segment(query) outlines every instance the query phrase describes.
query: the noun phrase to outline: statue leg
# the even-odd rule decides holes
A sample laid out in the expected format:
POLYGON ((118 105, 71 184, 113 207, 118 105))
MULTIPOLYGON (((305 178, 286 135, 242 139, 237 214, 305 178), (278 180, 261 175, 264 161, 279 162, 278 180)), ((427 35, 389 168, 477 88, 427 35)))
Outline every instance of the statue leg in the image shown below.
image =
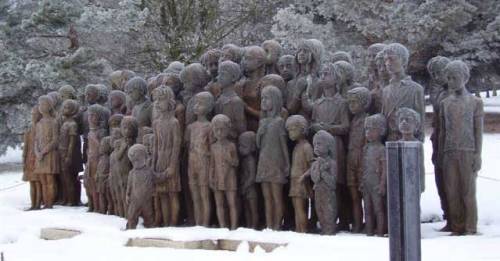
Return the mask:
POLYGON ((142 206, 141 215, 143 217, 144 223, 144 227, 149 228, 154 226, 154 213, 153 206, 151 201, 148 202, 142 206))
POLYGON ((47 191, 47 202, 45 206, 47 208, 52 208, 54 203, 57 191, 56 190, 55 178, 53 174, 49 174, 45 175, 47 191))
POLYGON ((180 207, 179 192, 169 192, 168 195, 169 202, 170 218, 170 226, 177 226, 178 224, 179 215, 180 207))
POLYGON ((465 233, 468 234, 477 234, 477 212, 476 189, 476 184, 477 174, 472 170, 473 154, 469 152, 462 154, 463 160, 460 161, 462 165, 460 168, 462 175, 460 175, 461 181, 460 183, 462 187, 462 199, 464 203, 465 233))
POLYGON ((273 229, 273 218, 274 212, 273 205, 273 201, 271 189, 271 184, 267 182, 262 182, 261 185, 263 196, 265 206, 265 210, 266 226, 268 228, 273 229))
MULTIPOLYGON (((385 216, 384 205, 383 196, 374 191, 373 192, 372 191, 373 195, 371 198, 372 202, 372 207, 373 211, 372 215, 374 215, 376 223, 376 228, 375 230, 378 236, 382 237, 384 235, 385 221, 386 223, 385 216)), ((373 222, 372 224, 372 230, 373 228, 373 222)))
POLYGON ((349 186, 349 189, 352 202, 353 223, 352 233, 360 233, 361 231, 363 214, 362 213, 361 196, 357 188, 357 186, 349 186))
POLYGON ((284 212, 283 188, 283 184, 275 183, 271 183, 271 189, 273 200, 274 206, 273 229, 278 230, 280 230, 282 224, 284 212))
POLYGON ((34 180, 29 182, 30 186, 30 195, 31 207, 28 209, 26 210, 33 210, 35 209, 36 199, 36 189, 34 180))
POLYGON ((161 213, 163 221, 163 226, 168 226, 170 225, 169 218, 168 194, 164 192, 160 192, 162 193, 158 193, 159 202, 160 202, 161 213))
POLYGON ((227 199, 229 209, 230 225, 230 229, 233 230, 237 229, 238 225, 238 220, 239 214, 238 216, 237 196, 237 192, 235 191, 225 191, 226 201, 227 199))
POLYGON ((35 190, 35 202, 34 209, 39 209, 41 208, 42 200, 42 186, 40 181, 35 181, 33 183, 35 190))
POLYGON ((162 211, 159 193, 155 192, 153 194, 153 198, 154 216, 155 214, 154 221, 156 227, 161 227, 162 225, 162 211))
POLYGON ((306 205, 307 200, 306 198, 296 197, 292 197, 292 201, 294 209, 295 215, 295 228, 296 232, 306 233, 307 231, 308 224, 307 215, 307 203, 306 205))
POLYGON ((128 207, 126 217, 127 221, 126 228, 129 229, 135 229, 138 223, 140 212, 140 208, 141 207, 137 206, 137 202, 130 202, 129 206, 128 207))
POLYGON ((210 220, 212 213, 212 207, 210 190, 208 186, 199 186, 199 191, 201 203, 201 208, 202 210, 200 215, 201 219, 201 225, 207 227, 211 226, 210 225, 210 220))
POLYGON ((256 229, 258 228, 259 220, 258 198, 256 197, 254 198, 252 198, 248 199, 249 210, 250 216, 250 227, 254 229, 256 229))
POLYGON ((374 215, 373 211, 374 207, 372 196, 365 184, 365 186, 363 190, 364 210, 365 218, 365 233, 369 236, 373 236, 374 234, 374 215))
POLYGON ((201 215, 202 215, 203 208, 202 207, 200 193, 199 188, 197 185, 193 184, 189 184, 189 187, 191 192, 191 196, 194 208, 194 212, 195 224, 197 225, 201 225, 202 221, 201 215))
POLYGON ((224 191, 216 190, 214 190, 215 201, 216 205, 216 211, 219 224, 219 227, 223 228, 227 227, 226 219, 226 215, 225 210, 226 209, 225 202, 225 198, 224 191))
POLYGON ((443 168, 445 176, 443 177, 446 181, 445 190, 447 197, 449 214, 448 221, 450 225, 452 233, 456 235, 464 233, 463 220, 463 205, 461 201, 462 197, 459 185, 459 176, 461 164, 458 156, 457 156, 459 152, 454 151, 452 152, 446 152, 443 159, 444 164, 443 168))

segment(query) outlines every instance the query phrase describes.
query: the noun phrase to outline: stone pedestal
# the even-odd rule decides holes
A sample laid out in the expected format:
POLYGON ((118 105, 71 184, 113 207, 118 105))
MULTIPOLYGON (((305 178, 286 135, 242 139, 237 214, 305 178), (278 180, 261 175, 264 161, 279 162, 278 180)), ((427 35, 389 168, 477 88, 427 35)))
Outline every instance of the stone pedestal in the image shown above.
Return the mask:
POLYGON ((80 234, 81 234, 81 231, 68 229, 58 228, 43 228, 42 230, 41 228, 40 238, 47 240, 55 240, 66 239, 71 238, 80 234))
POLYGON ((386 142, 387 164, 387 203, 389 227, 390 261, 421 261, 420 206, 420 169, 421 167, 419 158, 421 154, 422 146, 420 142, 386 142))

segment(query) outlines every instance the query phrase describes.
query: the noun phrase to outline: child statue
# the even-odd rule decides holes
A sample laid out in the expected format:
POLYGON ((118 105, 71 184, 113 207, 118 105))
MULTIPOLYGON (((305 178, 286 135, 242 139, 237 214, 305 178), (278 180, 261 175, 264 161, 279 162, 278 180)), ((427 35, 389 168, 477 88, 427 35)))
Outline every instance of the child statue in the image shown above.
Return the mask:
POLYGON ((266 86, 262 91, 261 107, 262 113, 262 117, 260 121, 256 139, 259 152, 259 157, 257 169, 256 182, 261 184, 264 198, 266 222, 267 227, 276 230, 280 229, 282 222, 284 210, 283 186, 287 183, 287 179, 290 167, 287 136, 284 121, 280 114, 283 103, 280 90, 274 86, 266 86))
POLYGON ((116 70, 118 71, 114 71, 109 75, 109 79, 111 83, 111 89, 113 90, 117 90, 124 91, 126 83, 131 79, 137 75, 132 71, 130 70, 116 70))
POLYGON ((307 232, 308 224, 308 216, 309 200, 311 192, 311 184, 307 181, 301 181, 302 176, 310 167, 314 156, 313 153, 313 148, 307 139, 308 123, 304 117, 300 115, 291 115, 286 122, 286 127, 290 139, 296 143, 295 147, 293 148, 290 178, 290 186, 289 197, 291 197, 295 215, 295 231, 304 233, 307 232))
POLYGON ((213 118, 211 123, 215 142, 211 144, 210 149, 211 158, 209 172, 209 180, 210 186, 214 194, 216 205, 216 211, 219 224, 220 227, 227 227, 226 217, 228 208, 229 212, 230 229, 235 230, 238 226, 237 186, 237 169, 239 162, 237 151, 235 143, 229 140, 229 133, 231 129, 231 121, 226 115, 218 114, 213 118))
POLYGON ((190 124, 186 129, 185 138, 186 148, 188 148, 188 182, 194 206, 194 213, 196 225, 204 226, 208 227, 210 225, 211 209, 211 198, 208 180, 209 171, 207 167, 210 163, 210 148, 212 133, 211 123, 206 116, 212 111, 214 104, 214 96, 209 92, 200 92, 194 96, 194 105, 193 109, 194 113, 197 117, 196 121, 190 124))
POLYGON ((154 175, 152 169, 147 164, 147 152, 145 146, 141 144, 134 144, 128 151, 128 159, 132 162, 133 168, 128 175, 126 197, 126 201, 128 206, 127 213, 127 229, 135 229, 138 223, 140 217, 142 217, 144 221, 144 226, 147 228, 152 226, 153 222, 152 193, 154 185, 153 181, 154 175))
POLYGON ((40 176, 34 173, 35 169, 36 159, 35 148, 34 150, 35 142, 35 137, 36 125, 38 121, 42 118, 42 116, 37 106, 34 106, 31 111, 31 126, 24 134, 23 159, 23 174, 22 181, 28 181, 30 185, 30 193, 31 207, 27 210, 37 210, 41 208, 42 200, 42 186, 40 180, 40 176))
POLYGON ((201 59, 201 63, 205 68, 209 72, 211 80, 204 88, 205 91, 209 91, 216 99, 220 95, 221 89, 217 81, 219 62, 222 52, 217 49, 212 49, 207 51, 202 55, 201 59))
POLYGON ((275 40, 267 40, 263 42, 261 46, 264 50, 266 54, 265 69, 266 75, 269 74, 278 74, 278 68, 277 64, 278 60, 281 56, 282 48, 279 42, 275 40))
POLYGON ((335 143, 336 141, 332 135, 325 131, 321 130, 313 136, 314 153, 316 157, 312 163, 310 169, 302 176, 302 182, 306 177, 310 177, 314 184, 313 186, 316 212, 320 223, 322 234, 329 235, 334 235, 336 231, 337 203, 336 194, 337 174, 337 170, 335 158, 335 143))
POLYGON ((154 173, 157 178, 156 189, 160 202, 163 220, 163 224, 167 226, 175 226, 178 224, 180 204, 179 197, 179 193, 181 190, 181 183, 179 171, 179 160, 182 137, 179 124, 174 115, 176 106, 175 97, 174 93, 170 87, 159 87, 153 91, 155 112, 158 113, 153 124, 154 141, 153 146, 152 164, 154 173))
POLYGON ((227 61, 231 61, 239 65, 241 61, 243 52, 242 48, 233 44, 226 44, 221 48, 222 53, 220 58, 220 62, 227 61))
POLYGON ((58 144, 58 149, 61 161, 62 201, 62 205, 68 205, 75 206, 79 204, 80 199, 76 198, 78 186, 80 186, 80 182, 78 180, 78 173, 83 170, 81 149, 78 125, 75 119, 79 112, 79 105, 76 100, 68 99, 63 102, 62 111, 63 121, 59 131, 60 137, 58 144))
POLYGON ((352 211, 353 221, 352 232, 357 233, 361 232, 363 221, 362 200, 359 188, 362 175, 362 158, 363 148, 366 142, 364 126, 366 117, 368 116, 367 111, 370 105, 370 91, 364 87, 357 87, 347 92, 347 99, 350 111, 353 116, 350 125, 347 154, 347 176, 347 185, 349 189, 350 196, 352 203, 352 211))
POLYGON ((110 114, 110 110, 99 104, 94 104, 88 108, 88 115, 89 127, 88 140, 87 157, 88 161, 85 170, 85 175, 84 184, 87 192, 89 212, 98 211, 99 207, 99 198, 97 192, 96 176, 97 174, 97 166, 99 159, 99 148, 101 139, 108 135, 108 122, 110 114))
MULTIPOLYGON (((437 158, 442 155, 442 149, 439 143, 440 122, 439 105, 442 100, 448 96, 448 87, 446 83, 445 67, 451 60, 442 56, 437 56, 430 59, 427 65, 427 70, 431 78, 430 80, 429 87, 430 97, 433 109, 433 117, 432 124, 433 130, 430 139, 432 143, 432 162, 434 166, 434 171, 435 181, 443 213, 443 218, 447 220, 448 214, 448 209, 444 185, 442 159, 437 158)), ((446 224, 442 231, 450 231, 449 224, 446 224)))
POLYGON ((258 199, 255 181, 257 165, 256 156, 256 134, 251 131, 246 131, 239 136, 238 141, 238 150, 240 158, 240 186, 239 190, 243 201, 243 207, 246 226, 250 228, 257 229, 259 224, 258 199))
POLYGON ((57 190, 56 192, 55 176, 60 174, 60 162, 57 147, 59 140, 59 125, 54 116, 54 109, 52 100, 49 96, 43 95, 38 100, 38 109, 42 117, 36 124, 35 131, 34 149, 36 158, 34 172, 40 179, 42 187, 42 197, 44 205, 44 208, 52 208, 54 203, 57 190))
POLYGON ((136 143, 142 142, 142 138, 144 134, 142 132, 142 127, 151 126, 152 120, 152 106, 151 102, 147 97, 147 83, 143 78, 139 77, 135 77, 129 80, 125 86, 126 92, 130 100, 133 107, 131 110, 131 115, 137 119, 138 125, 138 133, 136 143))
MULTIPOLYGON (((390 75, 390 84, 384 88, 382 96, 382 112, 386 118, 388 123, 387 136, 387 141, 395 141, 400 139, 401 134, 399 133, 397 119, 397 110, 402 107, 406 107, 414 110, 419 114, 421 118, 420 122, 424 122, 425 109, 424 100, 424 88, 412 80, 406 73, 409 57, 409 52, 407 48, 398 43, 393 43, 386 46, 383 51, 384 62, 390 75)), ((422 142, 424 137, 424 124, 421 124, 420 128, 417 133, 417 138, 422 142)))
POLYGON ((372 114, 381 113, 381 105, 382 91, 385 85, 380 77, 380 74, 378 70, 377 62, 376 57, 379 52, 383 51, 386 45, 381 43, 376 43, 369 46, 367 50, 367 56, 368 78, 368 89, 370 90, 372 99, 371 104, 369 109, 369 113, 372 114))
POLYGON ((97 194, 99 201, 99 207, 98 212, 102 214, 114 214, 113 202, 111 194, 109 181, 110 171, 110 155, 112 151, 111 140, 111 136, 107 136, 102 138, 100 143, 99 150, 99 160, 97 166, 96 182, 97 184, 97 194))
POLYGON ((231 129, 229 135, 230 139, 234 141, 237 139, 240 134, 247 130, 247 120, 245 112, 245 104, 241 98, 235 93, 235 84, 240 77, 240 69, 238 64, 230 61, 224 61, 219 64, 218 82, 222 88, 222 92, 216 101, 214 109, 215 114, 223 114, 229 117, 231 121, 231 129))
POLYGON ((287 97, 285 102, 286 108, 291 115, 299 113, 300 105, 300 100, 301 96, 297 96, 295 88, 296 87, 295 82, 296 84, 295 76, 296 72, 295 57, 291 55, 285 55, 279 58, 277 65, 280 75, 286 83, 286 89, 287 97))
POLYGON ((258 84, 261 78, 265 75, 266 53, 263 48, 256 46, 250 46, 245 48, 244 54, 241 63, 241 68, 245 77, 242 84, 241 96, 246 105, 245 109, 247 120, 248 130, 253 131, 257 131, 260 117, 260 101, 261 91, 258 87, 258 84))
POLYGON ((366 144, 363 149, 363 156, 362 160, 363 168, 363 173, 360 185, 360 189, 363 193, 365 218, 365 231, 367 235, 371 236, 376 233, 379 237, 384 235, 386 218, 385 209, 385 202, 384 198, 386 191, 386 161, 385 146, 381 143, 386 131, 386 122, 385 117, 381 114, 376 114, 365 118, 365 130, 366 144))
POLYGON ((110 172, 112 179, 116 182, 114 185, 116 193, 115 201, 118 203, 115 206, 120 216, 125 217, 127 208, 125 197, 127 187, 128 175, 129 172, 132 167, 131 163, 127 155, 129 148, 134 145, 137 138, 138 128, 138 122, 133 116, 125 116, 121 122, 120 129, 122 138, 116 139, 113 146, 114 148, 110 158, 110 172))
POLYGON ((477 173, 481 168, 481 157, 484 113, 482 100, 469 93, 464 85, 469 81, 470 73, 468 66, 463 61, 452 61, 445 67, 449 96, 441 101, 439 110, 441 127, 440 126, 439 140, 442 145, 442 161, 444 173, 445 191, 448 204, 449 222, 453 235, 468 235, 477 233, 477 218, 476 185, 477 173))

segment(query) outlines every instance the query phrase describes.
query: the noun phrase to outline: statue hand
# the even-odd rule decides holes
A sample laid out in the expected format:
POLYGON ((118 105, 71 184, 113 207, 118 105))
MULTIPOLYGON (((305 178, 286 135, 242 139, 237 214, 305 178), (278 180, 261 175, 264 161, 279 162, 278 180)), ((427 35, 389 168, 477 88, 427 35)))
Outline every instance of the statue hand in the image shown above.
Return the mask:
POLYGON ((307 86, 307 79, 306 81, 305 77, 302 77, 298 79, 296 83, 296 88, 297 94, 300 94, 306 90, 307 86))
POLYGON ((481 169, 482 161, 481 156, 479 155, 474 155, 472 168, 474 172, 476 172, 480 170, 481 169))

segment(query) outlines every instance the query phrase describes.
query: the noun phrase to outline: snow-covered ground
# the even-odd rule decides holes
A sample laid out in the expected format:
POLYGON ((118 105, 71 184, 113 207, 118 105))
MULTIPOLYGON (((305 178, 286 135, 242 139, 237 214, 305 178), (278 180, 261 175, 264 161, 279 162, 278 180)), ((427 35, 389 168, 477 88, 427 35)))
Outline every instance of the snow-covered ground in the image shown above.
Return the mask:
MULTIPOLYGON (((291 232, 257 231, 246 229, 231 231, 224 229, 210 229, 198 227, 184 228, 174 228, 140 229, 133 231, 122 231, 126 223, 124 219, 92 213, 87 213, 84 207, 73 208, 56 206, 55 209, 39 211, 22 211, 29 206, 28 185, 22 182, 20 173, 2 173, 0 177, 0 251, 4 252, 5 260, 62 260, 94 260, 200 260, 306 260, 310 257, 319 260, 388 260, 388 239, 343 233, 333 236, 324 236, 291 232), (248 253, 246 244, 242 244, 238 252, 197 250, 179 250, 163 248, 136 248, 124 246, 128 238, 137 237, 160 237, 178 240, 213 239, 224 238, 288 243, 288 247, 280 247, 270 254, 260 250, 255 253, 248 253), (48 241, 39 239, 40 228, 54 226, 82 230, 84 233, 71 239, 48 241)), ((444 222, 422 223, 422 260, 500 260, 500 202, 500 171, 496 160, 500 159, 500 134, 485 134, 483 152, 483 167, 477 181, 477 195, 479 211, 479 236, 450 237, 447 233, 437 232, 444 222)), ((426 190, 422 197, 422 221, 440 220, 441 214, 430 161, 431 145, 428 139, 425 144, 426 160, 426 190)))

